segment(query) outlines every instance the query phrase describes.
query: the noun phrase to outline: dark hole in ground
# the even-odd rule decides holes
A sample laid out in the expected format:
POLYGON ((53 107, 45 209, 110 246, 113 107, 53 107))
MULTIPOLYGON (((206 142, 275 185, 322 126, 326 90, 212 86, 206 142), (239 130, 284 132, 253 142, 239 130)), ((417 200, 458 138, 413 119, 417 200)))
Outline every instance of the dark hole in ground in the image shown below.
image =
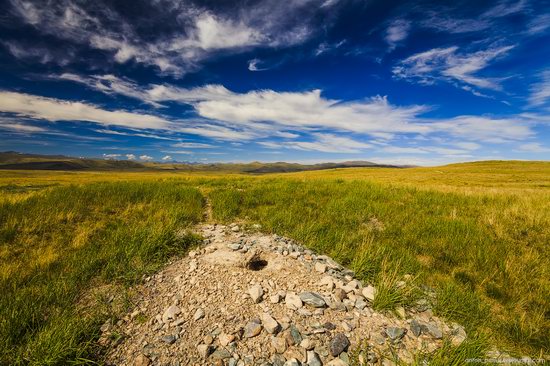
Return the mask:
POLYGON ((250 261, 249 261, 247 265, 247 267, 249 270, 258 271, 262 269, 267 266, 268 262, 266 260, 260 259, 254 259, 250 261))

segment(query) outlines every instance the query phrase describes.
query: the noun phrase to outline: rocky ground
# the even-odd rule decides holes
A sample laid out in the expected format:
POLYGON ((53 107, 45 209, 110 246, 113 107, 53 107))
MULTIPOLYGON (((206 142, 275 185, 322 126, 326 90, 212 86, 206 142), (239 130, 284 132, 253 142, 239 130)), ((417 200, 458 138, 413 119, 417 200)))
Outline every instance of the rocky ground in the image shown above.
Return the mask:
MULTIPOLYGON (((360 364, 392 365, 399 361, 410 362, 419 351, 432 351, 441 346, 444 338, 448 338, 455 344, 461 343, 467 336, 463 328, 455 324, 447 324, 433 315, 426 301, 420 301, 417 307, 410 309, 398 309, 396 316, 375 312, 370 305, 377 293, 374 287, 356 280, 352 271, 342 267, 327 256, 318 255, 286 238, 242 231, 234 224, 229 226, 204 225, 197 228, 205 238, 203 246, 146 280, 137 290, 139 294, 136 308, 116 324, 104 323, 100 342, 110 348, 106 362, 115 365, 319 365, 348 365, 353 352, 360 364)), ((405 277, 402 284, 407 286, 405 277)))

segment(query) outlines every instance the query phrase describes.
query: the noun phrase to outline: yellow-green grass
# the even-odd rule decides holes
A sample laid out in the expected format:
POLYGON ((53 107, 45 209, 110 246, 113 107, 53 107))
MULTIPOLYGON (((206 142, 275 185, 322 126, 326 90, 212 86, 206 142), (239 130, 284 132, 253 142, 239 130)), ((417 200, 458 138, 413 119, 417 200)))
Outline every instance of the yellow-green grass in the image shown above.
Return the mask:
MULTIPOLYGON (((374 305, 383 311, 398 305, 410 306, 419 295, 419 290, 424 284, 435 290, 434 309, 438 314, 465 325, 472 339, 457 350, 440 352, 432 357, 436 364, 460 364, 467 358, 477 357, 487 346, 494 345, 513 354, 549 355, 550 348, 550 162, 481 162, 440 167, 406 169, 356 168, 258 176, 216 173, 132 172, 0 172, 0 204, 43 206, 50 195, 64 192, 70 205, 70 192, 99 186, 97 182, 107 181, 113 187, 121 185, 149 187, 147 197, 160 190, 168 189, 172 191, 196 189, 201 192, 192 202, 211 199, 215 221, 238 221, 262 224, 263 230, 289 236, 322 253, 329 254, 354 269, 360 278, 376 284, 381 292, 374 305), (415 286, 400 288, 396 285, 405 273, 413 275, 415 286)), ((51 254, 31 240, 25 231, 4 241, 13 249, 17 240, 25 242, 21 263, 22 269, 30 266, 40 257, 48 258, 51 254)), ((129 205, 123 210, 128 217, 139 212, 153 212, 172 207, 169 199, 154 200, 143 207, 129 205)), ((100 214, 104 203, 96 201, 88 217, 100 216, 99 222, 110 223, 111 218, 100 214)), ((0 267, 6 278, 19 278, 20 274, 3 261, 0 267)), ((59 253, 72 246, 69 238, 61 239, 56 261, 66 261, 59 253)), ((93 230, 95 223, 81 221, 79 231, 93 230)), ((85 248, 94 242, 82 233, 80 248, 85 248)), ((26 353, 34 348, 32 340, 24 340, 26 353)), ((193 208, 194 218, 185 222, 198 221, 200 208, 193 208)), ((80 284, 77 293, 91 288, 87 282, 80 284)), ((138 225, 139 221, 128 220, 126 228, 138 225)), ((39 235, 54 231, 55 225, 51 225, 39 235)), ((101 276, 103 283, 111 283, 112 278, 101 276)), ((40 220, 39 214, 26 221, 40 220)), ((74 251, 74 261, 82 254, 74 251)), ((118 201, 123 206, 126 198, 118 201)))
POLYGON ((97 337, 100 324, 124 309, 124 290, 147 274, 155 271, 168 257, 183 253, 198 240, 195 236, 185 233, 185 229, 202 219, 203 198, 198 190, 182 182, 118 182, 96 183, 49 188, 17 201, 0 203, 0 323, 0 364, 63 364, 67 362, 85 363, 95 352, 93 340, 97 337))

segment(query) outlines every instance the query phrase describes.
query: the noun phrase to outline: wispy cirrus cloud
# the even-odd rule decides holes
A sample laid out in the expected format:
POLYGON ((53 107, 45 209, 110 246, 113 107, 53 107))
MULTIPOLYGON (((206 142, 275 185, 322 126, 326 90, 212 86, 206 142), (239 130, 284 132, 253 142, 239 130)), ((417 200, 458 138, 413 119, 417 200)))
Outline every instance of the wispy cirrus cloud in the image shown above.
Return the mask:
POLYGON ((412 55, 397 64, 392 71, 395 78, 419 83, 428 85, 441 81, 456 83, 460 86, 474 87, 478 88, 496 90, 501 90, 501 83, 504 78, 486 77, 480 76, 479 72, 486 68, 493 62, 504 56, 516 46, 510 45, 509 46, 495 47, 480 51, 460 53, 457 46, 442 48, 437 48, 412 55))
MULTIPOLYGON (((165 0, 145 3, 147 19, 131 19, 120 14, 110 2, 80 2, 73 0, 64 0, 56 2, 39 2, 24 0, 9 0, 11 13, 43 34, 81 46, 106 52, 113 62, 122 64, 131 61, 136 63, 154 67, 162 73, 177 76, 199 69, 203 61, 223 53, 241 52, 254 47, 281 48, 303 43, 319 31, 321 24, 329 22, 331 9, 338 2, 322 7, 327 2, 320 0, 313 0, 290 2, 283 7, 275 0, 263 0, 251 5, 236 6, 232 12, 218 12, 214 9, 190 2, 180 2, 165 0), (149 32, 147 26, 158 31, 149 32)), ((27 57, 22 52, 11 52, 15 57, 27 57)), ((14 40, 12 47, 17 47, 14 40)))
POLYGON ((391 22, 386 31, 385 39, 389 46, 390 51, 396 48, 399 43, 405 40, 408 36, 409 32, 411 28, 411 22, 405 19, 398 19, 391 22))
POLYGON ((550 69, 543 71, 540 75, 540 81, 530 86, 530 94, 528 98, 529 106, 534 107, 542 106, 546 104, 550 104, 550 69))

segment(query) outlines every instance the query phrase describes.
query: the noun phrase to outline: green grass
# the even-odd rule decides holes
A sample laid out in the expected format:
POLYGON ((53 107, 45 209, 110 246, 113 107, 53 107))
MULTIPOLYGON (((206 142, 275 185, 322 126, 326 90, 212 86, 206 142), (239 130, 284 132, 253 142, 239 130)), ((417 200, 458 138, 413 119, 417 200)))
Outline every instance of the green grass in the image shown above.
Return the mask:
POLYGON ((145 183, 97 183, 81 186, 69 186, 53 189, 20 201, 0 204, 0 329, 0 364, 59 364, 67 361, 82 362, 93 355, 95 338, 101 323, 111 316, 116 316, 116 311, 124 309, 124 289, 158 268, 168 257, 185 252, 197 239, 191 234, 176 235, 178 231, 201 219, 203 199, 198 190, 173 182, 145 183), (111 296, 117 297, 113 302, 106 301, 111 296))
POLYGON ((458 348, 448 345, 435 354, 419 353, 417 364, 426 359, 435 365, 463 364, 467 358, 479 358, 488 347, 495 346, 514 355, 529 355, 535 358, 550 354, 550 191, 550 162, 482 162, 431 168, 398 169, 350 169, 256 176, 217 174, 98 172, 85 173, 12 171, 0 172, 0 336, 0 363, 45 364, 80 362, 95 355, 94 341, 101 323, 109 317, 116 318, 133 298, 129 286, 161 266, 168 257, 182 253, 195 241, 193 237, 175 235, 179 230, 201 220, 204 201, 210 198, 215 222, 261 223, 263 231, 289 236, 353 269, 358 277, 377 286, 378 292, 374 305, 379 311, 390 311, 398 306, 412 306, 422 294, 428 294, 436 314, 465 326, 471 339, 458 348), (112 293, 122 294, 117 301, 108 302, 112 293))

